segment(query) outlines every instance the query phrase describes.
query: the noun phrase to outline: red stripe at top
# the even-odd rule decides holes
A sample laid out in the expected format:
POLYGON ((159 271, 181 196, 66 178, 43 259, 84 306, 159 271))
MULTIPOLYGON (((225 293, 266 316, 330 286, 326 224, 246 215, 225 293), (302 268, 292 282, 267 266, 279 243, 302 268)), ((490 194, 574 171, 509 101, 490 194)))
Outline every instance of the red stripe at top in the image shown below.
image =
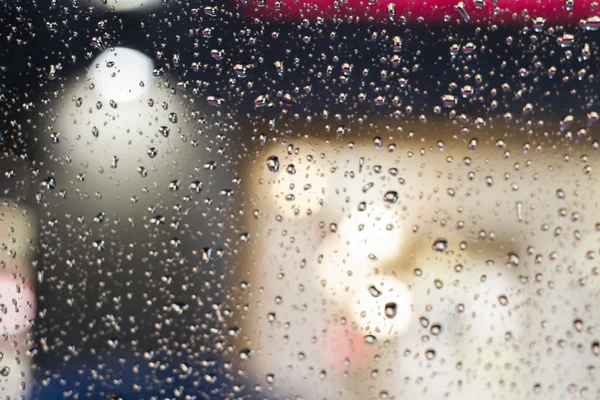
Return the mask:
POLYGON ((451 23, 474 24, 498 24, 521 25, 538 17, 544 18, 547 24, 585 24, 585 20, 592 17, 588 24, 600 25, 598 0, 433 0, 264 0, 235 0, 241 13, 249 17, 267 21, 291 22, 306 19, 313 22, 320 18, 327 22, 337 18, 347 20, 351 17, 355 22, 374 23, 446 24, 451 23))

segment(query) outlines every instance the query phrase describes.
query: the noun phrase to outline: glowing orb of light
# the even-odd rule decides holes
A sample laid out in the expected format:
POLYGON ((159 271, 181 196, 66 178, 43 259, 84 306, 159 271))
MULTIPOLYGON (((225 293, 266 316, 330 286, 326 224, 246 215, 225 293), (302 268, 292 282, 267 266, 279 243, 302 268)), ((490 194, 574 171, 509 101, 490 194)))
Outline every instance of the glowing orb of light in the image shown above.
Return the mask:
POLYGON ((118 103, 122 103, 137 99, 148 93, 148 86, 152 77, 153 64, 151 59, 139 51, 124 47, 116 47, 116 48, 105 51, 95 58, 88 70, 88 78, 91 84, 97 88, 107 102, 112 100, 118 103))
POLYGON ((119 12, 140 12, 149 11, 157 8, 162 2, 161 0, 92 0, 92 3, 97 7, 101 9, 114 11, 119 12))

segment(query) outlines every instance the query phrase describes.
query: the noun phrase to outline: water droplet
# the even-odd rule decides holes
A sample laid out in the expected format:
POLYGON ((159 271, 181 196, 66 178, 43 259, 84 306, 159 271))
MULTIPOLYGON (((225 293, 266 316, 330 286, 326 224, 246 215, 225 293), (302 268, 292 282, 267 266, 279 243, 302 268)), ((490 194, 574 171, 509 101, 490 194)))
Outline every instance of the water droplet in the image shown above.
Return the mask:
POLYGON ((463 20, 468 23, 470 21, 470 17, 466 9, 464 2, 463 3, 462 1, 455 5, 454 9, 463 20))
POLYGON ((253 353, 253 350, 249 349, 242 349, 239 353, 240 359, 245 360, 249 360, 251 357, 253 353))
POLYGON ((533 27, 534 31, 539 32, 541 32, 544 28, 546 21, 546 19, 542 17, 537 17, 533 19, 533 27))
POLYGON ((507 255, 508 266, 511 267, 518 267, 520 262, 520 260, 517 253, 513 252, 509 252, 507 255))
POLYGON ((159 128, 159 132, 164 138, 169 137, 170 132, 170 128, 166 126, 162 126, 159 128))
POLYGON ((508 303, 509 302, 507 297, 504 295, 500 295, 498 298, 499 303, 503 306, 506 306, 508 303))
POLYGON ((430 333, 435 336, 439 335, 441 333, 442 329, 442 328, 440 324, 433 324, 430 329, 430 333))
POLYGON ((432 248, 435 251, 439 253, 442 253, 446 251, 448 246, 448 242, 447 240, 443 238, 439 238, 433 243, 432 248))
POLYGON ((567 115, 560 121, 559 126, 560 130, 563 131, 568 128, 571 124, 573 122, 574 118, 572 115, 567 115))
POLYGON ((582 20, 580 22, 580 27, 581 27, 586 30, 591 31, 597 31, 600 27, 600 17, 598 16, 592 16, 582 20))
POLYGON ((390 21, 394 21, 396 17, 396 11, 395 4, 393 3, 389 3, 387 7, 388 15, 388 17, 390 21))
POLYGON ((444 94, 442 97, 442 102, 444 107, 448 108, 452 108, 457 105, 457 100, 455 96, 450 94, 444 94))
POLYGON ((372 345, 376 344, 377 340, 377 338, 373 335, 369 334, 364 336, 364 340, 366 344, 372 345))
POLYGON ((265 378, 266 382, 270 384, 273 384, 275 381, 275 375, 273 374, 267 374, 265 378))
POLYGON ((203 185, 201 181, 194 181, 192 182, 191 182, 189 187, 192 192, 196 193, 200 193, 202 189, 203 185))
POLYGON ((476 9, 483 9, 485 6, 485 0, 473 0, 473 3, 476 9))
POLYGON ((267 160, 267 166, 270 172, 278 172, 280 167, 280 165, 279 158, 276 156, 270 156, 267 160))
POLYGON ((172 192, 178 191, 180 188, 180 180, 174 180, 169 183, 169 190, 172 192))
POLYGON ((564 33, 561 37, 557 38, 557 43, 563 48, 568 48, 572 46, 574 42, 575 38, 573 34, 564 33))
POLYGON ((41 182, 41 188, 42 192, 54 190, 56 187, 56 182, 54 178, 52 177, 48 177, 41 182))
POLYGON ((398 193, 395 191, 389 191, 385 193, 384 197, 384 201, 388 203, 396 203, 398 199, 398 193))
POLYGON ((432 349, 428 349, 425 353, 426 358, 429 360, 433 360, 435 358, 436 354, 435 350, 432 349))
POLYGON ((473 138, 469 141, 468 146, 468 150, 473 151, 477 149, 478 144, 478 140, 477 138, 473 138))
POLYGON ((370 294, 374 297, 376 298, 381 296, 382 292, 373 285, 370 285, 368 289, 370 294))
POLYGON ((384 307, 385 312, 385 316, 390 319, 395 317, 397 314, 397 312, 398 308, 396 303, 394 302, 389 302, 385 304, 385 309, 384 307))

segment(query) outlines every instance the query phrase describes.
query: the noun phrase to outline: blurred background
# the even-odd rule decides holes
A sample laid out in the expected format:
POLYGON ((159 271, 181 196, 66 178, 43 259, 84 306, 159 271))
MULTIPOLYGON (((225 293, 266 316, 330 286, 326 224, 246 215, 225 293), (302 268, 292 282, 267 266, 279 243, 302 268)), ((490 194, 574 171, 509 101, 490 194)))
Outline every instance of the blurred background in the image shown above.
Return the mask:
POLYGON ((0 391, 6 398, 391 399, 434 398, 598 398, 597 370, 600 345, 597 329, 599 198, 596 187, 598 136, 598 5, 590 1, 505 2, 499 1, 434 2, 430 5, 404 1, 291 2, 253 0, 223 3, 174 1, 54 0, 42 2, 7 2, 0 4, 0 75, 1 273, 0 391))

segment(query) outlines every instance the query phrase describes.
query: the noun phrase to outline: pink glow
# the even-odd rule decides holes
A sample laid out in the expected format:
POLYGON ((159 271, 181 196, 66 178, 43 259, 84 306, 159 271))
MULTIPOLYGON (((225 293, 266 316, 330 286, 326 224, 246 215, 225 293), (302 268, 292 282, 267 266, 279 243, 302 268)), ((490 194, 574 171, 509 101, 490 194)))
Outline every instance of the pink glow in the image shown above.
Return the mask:
MULTIPOLYGON (((363 23, 377 23, 400 24, 403 16, 408 23, 423 25, 457 23, 467 23, 454 8, 460 0, 433 0, 429 1, 403 0, 376 0, 370 5, 368 0, 280 0, 281 5, 279 10, 275 9, 276 0, 266 0, 263 6, 258 5, 261 0, 235 0, 237 8, 243 15, 264 21, 289 22, 307 19, 314 22, 319 16, 329 21, 335 18, 347 19, 353 17, 363 23), (388 17, 388 4, 394 4, 396 17, 393 21, 388 17), (423 22, 417 22, 418 17, 423 17, 423 22), (445 21, 446 16, 450 16, 450 22, 445 21), (335 9, 334 3, 342 4, 335 9)), ((544 17, 548 24, 577 24, 582 19, 598 15, 599 9, 591 10, 594 0, 575 0, 573 9, 568 11, 564 8, 565 0, 485 0, 482 8, 477 8, 473 0, 463 0, 465 10, 469 16, 469 24, 489 24, 522 25, 536 17, 544 17)))

